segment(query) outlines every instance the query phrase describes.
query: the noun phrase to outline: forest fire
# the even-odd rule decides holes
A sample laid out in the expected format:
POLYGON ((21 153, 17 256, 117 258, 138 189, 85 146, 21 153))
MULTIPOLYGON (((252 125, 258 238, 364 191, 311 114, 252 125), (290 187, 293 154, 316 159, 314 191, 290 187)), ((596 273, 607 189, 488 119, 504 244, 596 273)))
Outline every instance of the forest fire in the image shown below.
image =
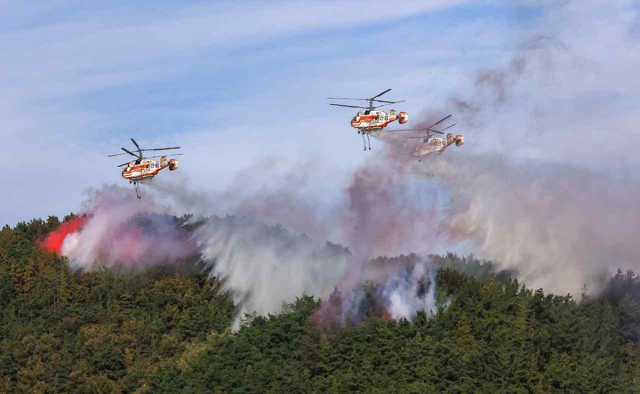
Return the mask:
POLYGON ((41 249, 57 253, 67 258, 72 269, 89 270, 104 266, 118 268, 139 268, 182 260, 197 255, 197 251, 187 232, 180 228, 177 218, 165 213, 150 200, 143 206, 130 201, 128 192, 125 188, 109 187, 95 192, 87 205, 86 212, 67 221, 46 236, 39 245, 41 249))
POLYGON ((57 229, 49 233, 43 241, 39 245, 39 247, 50 252, 56 252, 57 254, 61 254, 62 246, 66 238, 70 234, 75 233, 81 230, 85 224, 86 218, 85 216, 74 216, 69 220, 60 224, 60 225, 57 229))
POLYGON ((315 325, 322 330, 327 330, 347 324, 360 324, 369 319, 374 318, 386 321, 402 319, 413 320, 420 310, 424 311, 429 316, 436 314, 439 306, 447 307, 449 301, 437 302, 436 297, 436 267, 429 261, 415 256, 388 260, 382 265, 370 264, 366 272, 362 272, 357 285, 351 288, 338 285, 332 294, 324 301, 320 305, 314 314, 315 325))

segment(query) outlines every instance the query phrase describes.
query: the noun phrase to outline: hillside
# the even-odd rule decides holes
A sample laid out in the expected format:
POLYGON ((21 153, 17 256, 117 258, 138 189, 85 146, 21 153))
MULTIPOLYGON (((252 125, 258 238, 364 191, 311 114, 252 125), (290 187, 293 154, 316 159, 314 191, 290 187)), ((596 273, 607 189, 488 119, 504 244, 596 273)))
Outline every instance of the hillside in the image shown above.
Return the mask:
MULTIPOLYGON (((366 318, 362 321, 332 321, 321 325, 315 315, 322 301, 303 294, 282 313, 266 316, 246 316, 237 332, 231 331, 238 307, 216 279, 210 278, 193 259, 132 272, 102 269, 85 272, 70 269, 67 259, 38 247, 46 234, 61 225, 55 216, 1 229, 0 238, 0 391, 41 393, 210 392, 214 393, 351 392, 408 393, 439 392, 507 392, 511 393, 586 392, 640 392, 640 275, 618 271, 598 297, 588 296, 588 288, 580 301, 568 296, 547 294, 541 289, 528 289, 506 273, 495 274, 485 264, 451 255, 435 257, 438 310, 433 316, 420 311, 412 321, 390 319, 383 306, 371 301, 376 291, 375 283, 362 283, 367 298, 359 303, 366 318)), ((372 264, 388 264, 390 260, 411 264, 411 255, 393 259, 377 259, 372 264)))

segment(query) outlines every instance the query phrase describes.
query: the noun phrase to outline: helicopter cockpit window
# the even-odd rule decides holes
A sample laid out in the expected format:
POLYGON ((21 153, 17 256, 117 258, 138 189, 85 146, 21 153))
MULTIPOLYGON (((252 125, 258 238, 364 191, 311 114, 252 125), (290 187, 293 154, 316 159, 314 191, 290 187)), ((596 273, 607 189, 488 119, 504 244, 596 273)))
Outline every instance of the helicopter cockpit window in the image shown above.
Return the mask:
POLYGON ((370 113, 370 110, 366 110, 364 114, 367 115, 371 114, 370 113))

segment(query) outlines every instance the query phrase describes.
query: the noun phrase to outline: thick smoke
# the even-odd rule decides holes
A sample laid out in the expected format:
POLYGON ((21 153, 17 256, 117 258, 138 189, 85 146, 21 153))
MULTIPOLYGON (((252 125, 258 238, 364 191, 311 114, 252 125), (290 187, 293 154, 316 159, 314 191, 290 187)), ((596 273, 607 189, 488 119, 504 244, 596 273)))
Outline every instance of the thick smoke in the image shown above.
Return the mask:
MULTIPOLYGON (((198 237, 207 244, 202 259, 212 264, 212 274, 224 278, 228 287, 237 291, 237 300, 242 299, 248 311, 272 312, 281 308, 283 302, 292 300, 303 292, 322 297, 332 294, 333 301, 342 294, 340 321, 345 322, 347 318, 357 322, 362 316, 363 281, 372 280, 368 261, 375 256, 417 252, 427 253, 436 247, 438 235, 438 213, 435 207, 438 193, 429 182, 424 182, 412 169, 411 161, 394 149, 385 149, 377 153, 382 158, 372 160, 351 175, 348 184, 342 188, 342 197, 328 207, 307 191, 307 185, 314 177, 305 171, 306 166, 297 166, 280 182, 272 183, 255 194, 243 192, 241 188, 234 188, 236 205, 233 213, 276 223, 283 223, 295 233, 311 234, 316 244, 329 240, 347 246, 351 253, 347 259, 328 256, 323 260, 310 256, 313 250, 310 241, 285 243, 281 239, 267 236, 263 226, 222 226, 218 223, 211 223, 198 237)), ((392 308, 394 316, 404 309, 409 319, 413 313, 415 292, 400 296, 401 291, 412 291, 411 285, 401 283, 414 283, 419 275, 418 271, 411 271, 416 275, 394 281, 389 277, 375 279, 374 284, 381 285, 375 298, 385 308, 392 308), (394 303, 390 303, 387 297, 393 297, 394 303)), ((261 179, 261 172, 254 172, 255 179, 261 179)))
POLYGON ((389 260, 385 259, 383 264, 375 263, 367 264, 360 273, 360 282, 350 287, 341 286, 336 288, 329 298, 321 306, 316 312, 314 316, 316 322, 321 329, 327 329, 335 325, 352 324, 358 324, 371 317, 377 317, 385 320, 406 318, 412 320, 419 311, 424 311, 428 317, 437 312, 438 306, 436 299, 436 287, 435 283, 436 267, 429 260, 415 256, 389 260))
MULTIPOLYGON (((256 204, 254 199, 244 199, 246 206, 237 202, 237 216, 197 218, 193 222, 195 229, 190 235, 180 230, 170 215, 171 209, 155 202, 157 198, 164 199, 164 194, 171 194, 176 201, 187 201, 192 208, 195 203, 203 213, 211 199, 200 200, 200 194, 161 185, 155 188, 155 196, 147 193, 143 201, 137 201, 128 188, 110 187, 91 191, 83 209, 85 219, 81 227, 65 234, 61 249, 73 268, 90 270, 104 266, 115 268, 140 268, 198 254, 213 276, 220 280, 224 289, 231 293, 239 310, 238 319, 246 312, 265 314, 281 311, 284 305, 304 294, 326 297, 339 290, 350 294, 351 299, 345 301, 341 321, 361 321, 368 315, 362 311, 364 290, 361 285, 367 280, 377 286, 373 298, 387 317, 412 317, 420 304, 431 305, 434 287, 427 293, 417 291, 418 282, 428 274, 421 263, 410 269, 397 267, 372 270, 366 263, 374 249, 390 251, 402 243, 402 222, 405 221, 416 237, 420 237, 419 226, 412 221, 414 216, 425 219, 425 215, 413 215, 421 210, 416 207, 397 212, 398 201, 415 197, 404 189, 412 187, 409 183, 397 184, 390 179, 380 184, 367 172, 354 174, 353 187, 348 188, 349 202, 339 214, 326 220, 350 228, 343 232, 353 239, 359 254, 355 255, 345 248, 325 241, 313 241, 305 234, 277 225, 263 223, 266 218, 275 222, 284 211, 279 209, 257 210, 268 205, 256 204)), ((318 214, 309 204, 310 215, 306 220, 296 221, 296 215, 288 219, 302 229, 310 223, 312 229, 327 228, 314 223, 318 214)), ((286 196, 289 203, 303 205, 296 194, 286 196)), ((283 193, 294 188, 276 188, 273 193, 283 193)))
POLYGON ((425 173, 446 181, 452 192, 449 218, 441 224, 452 240, 472 239, 482 255, 491 259, 503 268, 516 269, 528 285, 559 293, 569 292, 576 294, 585 283, 591 291, 598 292, 602 275, 619 267, 640 269, 640 245, 635 241, 640 230, 640 184, 629 180, 623 182, 608 176, 560 165, 542 164, 535 162, 516 162, 503 158, 491 158, 468 155, 452 155, 432 160, 424 169, 425 173))
POLYGON ((236 174, 231 185, 222 191, 212 192, 196 191, 185 181, 174 183, 168 183, 161 178, 152 180, 148 185, 153 193, 162 195, 163 200, 170 201, 176 210, 203 218, 213 215, 222 216, 230 214, 237 216, 252 218, 269 225, 281 225, 295 233, 303 233, 321 245, 326 240, 343 240, 341 225, 335 221, 339 216, 336 210, 335 199, 341 200, 341 196, 327 197, 325 193, 318 193, 316 187, 327 180, 327 173, 331 173, 331 166, 327 162, 315 157, 298 160, 293 168, 287 168, 279 158, 268 156, 258 159, 236 174))
MULTIPOLYGON (((464 150, 473 150, 473 146, 491 141, 495 147, 484 154, 454 151, 429 158, 420 169, 423 176, 434 178, 450 191, 450 202, 447 207, 447 216, 440 225, 451 241, 472 240, 478 253, 505 268, 515 269, 528 285, 554 292, 578 294, 584 284, 595 294, 602 286, 602 277, 619 267, 640 269, 640 246, 634 241, 640 229, 640 185, 635 179, 613 176, 605 170, 599 172, 566 164, 573 158, 573 152, 590 152, 590 159, 599 160, 603 152, 591 148, 589 139, 591 125, 581 119, 597 109, 576 97, 570 100, 569 105, 557 100, 572 111, 564 114, 570 126, 562 127, 552 124, 542 128, 543 113, 537 110, 531 128, 526 117, 515 128, 503 129, 499 126, 501 117, 508 117, 507 111, 545 107, 547 112, 553 110, 536 101, 537 94, 545 101, 548 81, 559 81, 586 72, 574 62, 577 57, 568 46, 553 38, 541 36, 526 44, 505 67, 478 71, 474 88, 465 99, 453 98, 454 107, 466 116, 467 125, 492 121, 492 127, 483 129, 484 133, 469 132, 464 150), (498 149, 507 140, 508 150, 498 149), (525 160, 526 156, 538 158, 525 160)), ((558 86, 565 89, 564 97, 583 93, 581 80, 577 86, 557 82, 558 86)), ((609 103, 597 104, 598 112, 609 103)), ((618 151, 624 156, 624 146, 618 151)))
MULTIPOLYGON (((419 309, 435 310, 434 271, 426 260, 417 259, 407 266, 373 267, 371 257, 415 252, 424 254, 471 243, 473 250, 500 266, 515 271, 528 285, 559 293, 577 293, 584 283, 594 292, 598 290, 598 277, 610 269, 640 267, 640 246, 634 241, 640 230, 640 185, 631 179, 624 180, 548 160, 550 150, 560 157, 580 148, 585 128, 578 118, 588 111, 573 108, 575 125, 569 132, 550 126, 555 138, 542 139, 525 125, 537 106, 535 84, 546 83, 562 65, 561 77, 574 73, 570 62, 557 62, 558 54, 569 53, 569 47, 545 36, 538 36, 502 67, 478 71, 471 92, 453 95, 447 105, 460 117, 467 144, 417 162, 409 155, 415 143, 399 134, 379 133, 379 143, 365 164, 350 174, 346 184, 335 186, 316 175, 331 168, 325 161, 301 161, 284 176, 273 159, 264 159, 240 174, 232 187, 217 194, 193 193, 184 185, 172 186, 152 181, 153 193, 146 193, 142 203, 131 197, 131 191, 112 187, 92 196, 84 229, 66 238, 62 250, 76 267, 93 268, 96 263, 144 265, 197 252, 244 312, 272 313, 304 293, 327 299, 316 316, 319 322, 357 322, 376 313, 383 318, 412 317, 419 309), (237 217, 205 219, 189 243, 163 217, 172 210, 154 202, 153 196, 173 201, 174 206, 203 216, 233 214, 237 217), (500 123, 514 111, 531 111, 518 119, 518 128, 501 128, 500 123), (137 217, 146 217, 159 232, 149 235, 134 224, 137 217), (536 152, 538 160, 523 160, 523 152, 536 152), (328 240, 349 248, 349 252, 323 243, 328 240)), ((412 128, 429 125, 449 112, 426 108, 422 122, 412 123, 412 128)), ((625 141, 611 137, 603 142, 609 147, 625 141)))
POLYGON ((399 291, 412 289, 411 285, 401 285, 405 279, 410 282, 417 280, 418 270, 404 279, 372 278, 368 260, 375 256, 417 252, 429 253, 436 246, 438 234, 438 213, 435 206, 439 192, 430 182, 424 182, 415 171, 411 161, 398 149, 386 148, 379 152, 382 158, 372 160, 351 175, 348 184, 340 187, 338 198, 326 199, 324 193, 314 193, 318 161, 300 163, 289 171, 283 170, 277 160, 265 160, 241 173, 229 189, 217 194, 213 200, 221 202, 210 207, 210 198, 201 200, 187 189, 157 182, 150 184, 156 193, 168 193, 176 203, 191 211, 225 213, 235 216, 223 218, 208 217, 195 234, 202 260, 211 268, 211 275, 222 280, 223 287, 234 295, 234 299, 244 312, 272 313, 281 310, 283 303, 292 301, 303 293, 321 297, 340 294, 349 295, 340 314, 344 322, 347 314, 356 320, 362 314, 354 312, 360 304, 361 288, 363 281, 374 280, 375 285, 388 283, 390 287, 380 286, 377 298, 396 313, 401 310, 412 311, 405 316, 410 318, 416 303, 412 295, 399 296, 399 291), (327 240, 350 248, 348 252, 324 245, 327 240), (390 303, 386 297, 392 297, 395 303, 390 303), (401 289, 394 292, 390 288, 401 289))
POLYGON ((132 197, 132 190, 114 186, 89 191, 89 198, 86 202, 83 211, 87 216, 81 230, 67 235, 60 250, 69 260, 72 268, 90 270, 104 266, 118 268, 137 269, 147 266, 189 257, 196 253, 193 243, 187 239, 187 235, 179 230, 173 218, 167 215, 168 211, 148 196, 143 203, 132 197))
POLYGON ((434 269, 425 262, 418 262, 402 273, 395 273, 381 288, 381 295, 387 302, 387 309, 393 319, 406 318, 412 319, 418 311, 423 310, 429 315, 435 313, 436 309, 436 281, 434 269))
POLYGON ((195 237, 204 262, 211 268, 210 274, 222 281, 223 289, 232 293, 235 304, 241 308, 240 317, 245 312, 256 312, 263 315, 280 311, 284 303, 289 303, 304 294, 308 294, 323 297, 329 295, 338 281, 345 274, 352 256, 346 249, 327 243, 323 248, 315 247, 307 236, 294 234, 280 226, 268 226, 253 219, 237 217, 218 218, 214 217, 206 220, 196 231, 195 237))
POLYGON ((340 214, 348 236, 344 241, 363 262, 378 255, 394 255, 431 250, 435 247, 438 213, 435 204, 438 193, 430 184, 415 176, 411 171, 414 163, 395 155, 393 148, 382 152, 377 152, 379 159, 372 160, 354 172, 346 189, 348 203, 340 214))

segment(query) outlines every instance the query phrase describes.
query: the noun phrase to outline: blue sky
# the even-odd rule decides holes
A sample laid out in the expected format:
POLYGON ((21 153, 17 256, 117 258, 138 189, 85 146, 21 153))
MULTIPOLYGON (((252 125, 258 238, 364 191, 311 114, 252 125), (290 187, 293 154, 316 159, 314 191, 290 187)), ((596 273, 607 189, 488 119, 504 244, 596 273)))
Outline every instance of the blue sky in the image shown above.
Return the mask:
POLYGON ((348 125, 352 110, 328 107, 327 96, 366 97, 393 87, 387 98, 408 100, 396 109, 409 111, 412 123, 420 120, 426 108, 447 111, 447 97, 471 95, 476 74, 479 69, 506 66, 526 40, 538 33, 552 36, 568 48, 546 65, 551 71, 535 73, 513 89, 514 101, 494 111, 474 128, 458 119, 460 129, 483 138, 477 143, 464 145, 469 152, 489 152, 584 165, 608 165, 612 159, 633 167, 639 163, 628 147, 638 147, 639 62, 638 3, 631 1, 598 2, 494 1, 326 1, 183 2, 67 1, 33 2, 0 0, 0 167, 0 225, 79 210, 85 189, 108 183, 125 184, 115 166, 121 162, 107 157, 134 136, 143 146, 180 145, 184 151, 180 171, 170 175, 203 190, 221 190, 233 180, 237 172, 270 154, 291 165, 302 158, 318 160, 318 175, 332 178, 339 193, 341 177, 376 153, 361 152, 361 139, 348 125), (624 147, 615 142, 598 147, 602 129, 625 134, 624 147))

